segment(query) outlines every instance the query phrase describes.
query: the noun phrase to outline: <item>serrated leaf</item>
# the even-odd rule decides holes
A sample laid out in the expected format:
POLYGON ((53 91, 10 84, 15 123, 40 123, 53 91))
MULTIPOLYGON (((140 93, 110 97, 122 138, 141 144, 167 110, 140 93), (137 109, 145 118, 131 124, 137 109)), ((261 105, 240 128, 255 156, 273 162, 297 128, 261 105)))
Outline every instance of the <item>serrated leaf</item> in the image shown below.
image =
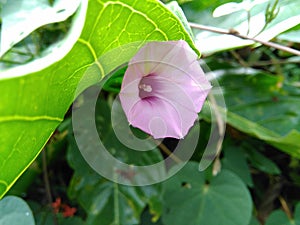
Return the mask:
POLYGON ((50 6, 48 0, 33 0, 29 1, 25 0, 16 0, 12 1, 7 1, 3 6, 1 15, 2 19, 1 35, 0 42, 0 57, 12 47, 27 36, 33 31, 42 26, 47 24, 64 21, 70 16, 74 14, 80 3, 80 0, 57 0, 53 6, 54 7, 50 6))
POLYGON ((164 212, 162 216, 163 223, 169 225, 178 225, 187 224, 200 225, 204 224, 215 225, 225 224, 238 225, 248 225, 251 217, 252 203, 250 194, 243 182, 234 174, 226 170, 222 170, 220 174, 212 178, 208 185, 205 181, 205 177, 204 173, 198 170, 199 165, 196 163, 189 162, 183 169, 164 183, 164 212))
POLYGON ((18 67, 0 74, 0 87, 1 91, 0 102, 0 143, 1 149, 0 166, 0 198, 6 192, 20 175, 37 156, 55 129, 63 119, 66 112, 73 101, 77 86, 85 72, 93 65, 96 70, 91 73, 86 85, 98 82, 104 74, 99 71, 109 63, 109 71, 118 67, 121 63, 128 62, 132 55, 137 49, 137 44, 134 49, 121 47, 126 44, 138 42, 140 46, 147 41, 154 40, 186 40, 191 46, 198 53, 188 33, 176 16, 175 16, 159 2, 154 0, 138 1, 125 0, 105 1, 90 0, 82 2, 77 19, 73 26, 73 33, 69 35, 70 41, 51 49, 52 52, 45 57, 24 66, 18 67), (77 41, 77 31, 80 30, 86 13, 86 20, 80 37, 77 41), (122 50, 118 49, 106 59, 103 55, 119 46, 122 50), (102 64, 99 63, 98 58, 103 59, 102 64), (86 3, 89 7, 86 12, 86 3))

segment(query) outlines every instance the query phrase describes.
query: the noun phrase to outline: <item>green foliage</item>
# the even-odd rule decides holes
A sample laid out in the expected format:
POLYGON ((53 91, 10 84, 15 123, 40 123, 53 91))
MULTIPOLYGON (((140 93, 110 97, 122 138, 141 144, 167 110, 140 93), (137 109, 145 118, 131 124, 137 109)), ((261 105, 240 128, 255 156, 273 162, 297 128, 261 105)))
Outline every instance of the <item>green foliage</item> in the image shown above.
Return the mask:
MULTIPOLYGON (((87 216, 86 224, 91 225, 95 224, 100 220, 102 225, 116 223, 114 224, 130 225, 139 224, 140 220, 140 216, 147 204, 152 214, 152 217, 156 218, 160 217, 161 205, 160 201, 161 197, 161 184, 142 187, 138 187, 121 185, 105 179, 95 172, 91 168, 84 160, 76 144, 74 137, 71 134, 69 137, 68 160, 75 172, 70 183, 68 193, 71 199, 76 199, 81 205, 86 212, 87 216)), ((162 160, 159 150, 149 152, 143 154, 124 147, 113 133, 110 118, 110 108, 104 100, 99 100, 96 111, 97 111, 96 123, 99 131, 100 137, 107 149, 115 157, 127 163, 137 165, 142 165, 153 164, 162 160)), ((133 172, 123 170, 125 179, 133 179, 135 175, 133 172)))
POLYGON ((233 145, 229 145, 231 146, 225 147, 223 149, 224 153, 224 157, 222 161, 222 168, 225 169, 229 170, 236 173, 243 181, 246 184, 250 187, 253 187, 253 181, 251 176, 250 169, 247 162, 246 155, 243 151, 243 149, 233 145))
POLYGON ((221 173, 214 177, 208 182, 205 179, 204 173, 198 171, 198 164, 196 163, 189 162, 182 170, 164 183, 165 192, 164 193, 164 213, 162 219, 165 224, 181 225, 189 221, 189 224, 198 225, 205 224, 216 225, 220 224, 247 225, 249 222, 251 217, 252 205, 250 194, 245 185, 238 176, 227 170, 222 170, 221 173))
POLYGON ((48 207, 44 207, 40 204, 36 202, 29 202, 29 206, 30 206, 33 212, 36 223, 36 225, 84 225, 84 221, 80 218, 76 216, 70 217, 64 217, 61 213, 56 215, 53 214, 52 208, 48 207))
POLYGON ((249 225, 260 225, 260 224, 256 218, 252 217, 252 218, 249 225))
POLYGON ((290 218, 281 210, 274 211, 269 217, 267 221, 266 220, 266 225, 283 225, 281 224, 288 225, 299 225, 300 223, 300 204, 299 202, 296 206, 294 218, 290 218))
POLYGON ((228 109, 227 120, 229 124, 246 133, 252 135, 269 143, 295 157, 300 158, 300 146, 298 140, 300 137, 300 116, 299 112, 300 104, 299 100, 300 94, 299 89, 292 85, 284 83, 280 76, 273 76, 261 71, 249 70, 247 76, 244 76, 247 70, 229 70, 224 71, 225 75, 219 82, 225 88, 224 96, 226 101, 226 105, 228 109))
MULTIPOLYGON (((20 198, 8 196, 0 200, 0 224, 75 225, 113 224, 118 225, 203 225, 236 225, 300 225, 300 198, 298 193, 300 186, 300 84, 300 57, 234 37, 189 28, 188 20, 202 24, 235 31, 266 41, 271 39, 294 48, 299 48, 299 2, 291 0, 279 0, 230 2, 230 0, 202 1, 183 0, 166 4, 153 0, 136 1, 126 0, 53 1, 49 0, 20 1, 32 5, 26 12, 10 1, 0 0, 0 7, 2 19, 0 73, 0 199, 10 189, 9 193, 26 197, 28 205, 20 198), (138 165, 147 165, 159 162, 169 155, 159 146, 147 152, 139 152, 126 147, 117 137, 112 127, 111 110, 113 100, 119 92, 127 62, 145 42, 153 40, 174 40, 185 39, 200 57, 199 47, 210 70, 207 75, 215 78, 212 93, 223 95, 227 109, 218 107, 221 114, 227 113, 227 128, 222 150, 213 163, 206 171, 198 172, 199 164, 190 160, 184 168, 162 183, 140 187, 120 185, 101 176, 88 165, 80 153, 75 140, 68 110, 75 98, 86 87, 104 79, 105 83, 97 103, 95 120, 99 137, 110 154, 124 163, 138 165), (65 216, 62 211, 54 212, 48 199, 49 189, 53 196, 61 198, 76 210, 75 215, 65 216), (45 14, 43 20, 34 20, 34 10, 40 10, 45 14), (87 74, 89 78, 77 89, 82 77, 87 74), (45 160, 36 157, 45 148, 45 160), (66 4, 63 12, 59 10, 59 4, 66 4), (16 15, 24 16, 22 24, 16 15), (46 14, 46 10, 51 9, 54 14, 46 14), (12 188, 12 184, 20 177, 18 181, 12 188), (9 15, 15 19, 8 21, 9 15)), ((210 132, 210 112, 206 106, 200 115, 201 136, 192 160, 200 161, 210 132)), ((135 171, 115 171, 127 179, 135 178, 135 171)), ((138 138, 144 138, 148 136, 137 129, 131 129, 138 138)), ((172 172, 177 168, 166 166, 161 173, 172 172)), ((166 140, 172 151, 173 140, 166 140)), ((80 98, 75 105, 86 99, 80 98)))
POLYGON ((253 149, 253 145, 251 148, 244 148, 246 149, 246 153, 252 166, 257 169, 268 174, 272 174, 277 175, 281 173, 281 172, 277 165, 272 161, 259 152, 258 149, 253 149))
POLYGON ((70 184, 68 193, 71 199, 76 199, 87 213, 87 217, 86 224, 94 225, 98 220, 103 224, 110 224, 114 223, 119 224, 130 225, 139 224, 140 216, 141 213, 148 203, 151 207, 152 213, 157 213, 159 217, 160 209, 159 204, 156 199, 160 199, 160 190, 159 185, 146 187, 135 187, 120 185, 104 179, 91 169, 86 163, 79 152, 73 139, 68 151, 68 158, 70 163, 75 171, 75 173, 70 184))

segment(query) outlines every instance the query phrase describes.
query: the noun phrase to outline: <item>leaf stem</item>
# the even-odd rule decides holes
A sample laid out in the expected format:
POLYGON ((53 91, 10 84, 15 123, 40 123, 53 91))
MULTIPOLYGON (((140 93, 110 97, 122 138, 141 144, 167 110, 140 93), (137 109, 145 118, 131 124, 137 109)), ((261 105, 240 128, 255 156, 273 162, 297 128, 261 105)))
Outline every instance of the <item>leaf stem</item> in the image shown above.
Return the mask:
POLYGON ((113 174, 115 174, 114 189, 114 225, 120 225, 120 221, 119 217, 120 219, 119 208, 119 195, 118 180, 117 182, 118 177, 116 173, 113 174))
POLYGON ((168 148, 168 147, 161 142, 159 142, 155 140, 156 141, 154 141, 163 152, 169 157, 177 163, 182 163, 183 161, 179 158, 171 151, 168 148))
POLYGON ((47 167, 47 161, 45 149, 44 149, 41 154, 42 154, 42 162, 43 174, 43 178, 45 186, 46 193, 47 199, 50 205, 53 216, 53 222, 55 225, 59 225, 58 224, 55 211, 54 210, 51 206, 51 205, 53 201, 49 179, 49 177, 47 167))
POLYGON ((281 196, 279 196, 279 200, 281 204, 283 210, 286 214, 288 216, 289 220, 292 220, 293 218, 291 211, 289 208, 287 203, 285 199, 281 196))
POLYGON ((289 47, 278 44, 273 42, 260 40, 256 38, 253 38, 246 35, 241 34, 237 31, 232 29, 228 30, 214 27, 203 25, 198 24, 190 22, 189 23, 190 27, 193 28, 197 29, 204 30, 211 32, 222 34, 231 35, 239 38, 253 41, 269 47, 270 47, 283 51, 288 52, 295 55, 300 56, 300 51, 297 50, 289 47))
POLYGON ((251 15, 250 10, 247 10, 247 26, 248 24, 247 31, 247 36, 250 32, 250 27, 251 15))
POLYGON ((300 63, 300 59, 298 60, 279 60, 275 62, 273 61, 275 60, 263 61, 259 61, 251 64, 251 66, 267 66, 277 64, 287 64, 296 63, 300 63))

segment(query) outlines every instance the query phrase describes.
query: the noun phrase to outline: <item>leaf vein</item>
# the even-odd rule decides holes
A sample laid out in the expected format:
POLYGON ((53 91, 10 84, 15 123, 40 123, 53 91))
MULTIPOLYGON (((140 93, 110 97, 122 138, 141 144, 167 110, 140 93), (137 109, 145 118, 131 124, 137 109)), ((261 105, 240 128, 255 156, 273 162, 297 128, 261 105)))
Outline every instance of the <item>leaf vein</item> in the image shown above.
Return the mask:
POLYGON ((28 116, 15 115, 11 116, 8 116, 0 117, 0 123, 19 121, 31 122, 32 121, 43 121, 41 120, 49 121, 53 121, 62 122, 63 120, 63 118, 47 116, 28 116))
POLYGON ((18 150, 17 146, 20 142, 25 133, 25 131, 23 131, 19 136, 14 145, 12 148, 12 149, 9 154, 3 162, 0 168, 0 171, 3 171, 3 167, 5 167, 7 161, 9 161, 15 153, 15 152, 19 152, 20 154, 20 150, 18 150))
POLYGON ((87 41, 81 38, 80 39, 79 37, 78 42, 84 44, 90 51, 94 59, 95 64, 97 65, 101 73, 101 78, 105 77, 104 76, 104 70, 102 66, 98 60, 97 54, 96 53, 93 47, 90 43, 90 42, 87 41))
MULTIPOLYGON (((159 32, 164 36, 165 40, 168 40, 168 37, 166 33, 159 28, 155 22, 144 13, 135 9, 129 5, 125 3, 121 2, 115 2, 109 1, 104 4, 104 7, 107 7, 109 5, 120 5, 126 8, 127 8, 132 11, 132 12, 142 16, 155 27, 155 31, 158 31, 159 32)), ((135 2, 136 4, 136 1, 135 2)))

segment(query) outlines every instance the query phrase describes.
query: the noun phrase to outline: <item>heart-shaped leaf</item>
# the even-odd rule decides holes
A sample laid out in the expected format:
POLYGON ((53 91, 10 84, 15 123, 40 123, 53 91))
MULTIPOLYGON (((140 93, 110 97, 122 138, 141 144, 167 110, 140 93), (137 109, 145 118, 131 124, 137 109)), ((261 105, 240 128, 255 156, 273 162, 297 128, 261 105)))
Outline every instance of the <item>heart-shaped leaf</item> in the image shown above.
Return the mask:
POLYGON ((180 225, 188 223, 188 224, 199 225, 205 224, 214 225, 226 224, 235 225, 248 225, 251 218, 252 205, 251 196, 244 183, 236 175, 229 171, 223 170, 217 176, 212 178, 210 182, 206 184, 204 172, 198 172, 199 164, 189 162, 184 168, 171 178, 164 183, 165 192, 164 195, 164 213, 162 217, 164 224, 180 225))

